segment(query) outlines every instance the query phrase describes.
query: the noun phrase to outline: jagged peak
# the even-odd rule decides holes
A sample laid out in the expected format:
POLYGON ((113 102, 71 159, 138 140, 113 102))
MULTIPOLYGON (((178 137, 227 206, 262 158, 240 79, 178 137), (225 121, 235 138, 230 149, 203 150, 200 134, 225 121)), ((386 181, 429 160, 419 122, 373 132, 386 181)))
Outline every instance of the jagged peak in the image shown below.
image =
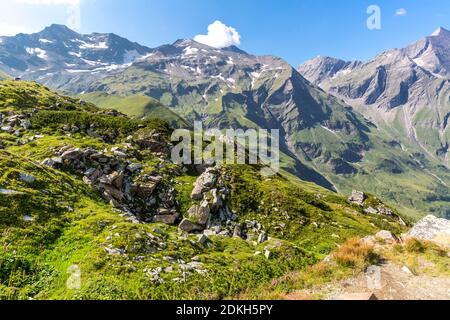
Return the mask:
POLYGON ((435 36, 433 37, 440 36, 450 36, 450 31, 442 27, 440 27, 434 31, 431 36, 435 36))
POLYGON ((226 51, 242 54, 248 55, 248 53, 234 45, 227 47, 221 49, 221 50, 226 51))
POLYGON ((63 35, 71 37, 74 37, 79 36, 79 33, 71 29, 65 25, 59 24, 53 24, 45 28, 40 32, 37 33, 40 34, 44 34, 59 35, 63 35))

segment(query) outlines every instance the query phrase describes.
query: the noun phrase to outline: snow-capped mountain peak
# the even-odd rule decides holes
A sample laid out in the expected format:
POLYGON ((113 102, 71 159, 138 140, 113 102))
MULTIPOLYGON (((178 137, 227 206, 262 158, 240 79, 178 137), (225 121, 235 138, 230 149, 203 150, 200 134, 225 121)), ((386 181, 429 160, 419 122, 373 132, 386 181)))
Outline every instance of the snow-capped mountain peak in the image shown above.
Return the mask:
POLYGON ((0 38, 0 70, 14 76, 35 80, 51 85, 56 81, 61 82, 77 81, 73 78, 80 74, 91 74, 95 79, 111 72, 128 67, 137 60, 142 58, 151 53, 152 49, 143 46, 111 33, 94 33, 86 35, 80 34, 63 25, 54 24, 37 33, 31 34, 20 34, 16 36, 0 38))

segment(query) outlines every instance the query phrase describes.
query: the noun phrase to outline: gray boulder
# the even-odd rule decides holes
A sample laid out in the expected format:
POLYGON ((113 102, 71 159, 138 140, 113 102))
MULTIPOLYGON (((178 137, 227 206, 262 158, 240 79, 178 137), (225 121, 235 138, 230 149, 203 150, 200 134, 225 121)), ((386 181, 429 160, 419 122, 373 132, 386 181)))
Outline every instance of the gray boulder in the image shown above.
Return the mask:
POLYGON ((208 191, 212 189, 215 184, 217 180, 217 172, 212 168, 208 168, 204 173, 199 176, 194 184, 194 186, 193 190, 191 194, 191 198, 194 200, 201 200, 203 197, 203 193, 208 191))
POLYGON ((360 206, 363 206, 364 202, 367 198, 367 197, 364 192, 354 190, 353 192, 352 190, 352 194, 349 198, 349 201, 356 204, 360 206))
POLYGON ((201 231, 205 228, 204 227, 187 219, 183 219, 179 226, 179 229, 189 233, 197 231, 201 231))
POLYGON ((444 246, 450 247, 450 221, 442 218, 438 218, 432 215, 428 215, 417 223, 405 236, 423 240, 431 241, 444 246))
POLYGON ((206 225, 209 219, 211 211, 209 205, 206 201, 204 201, 199 205, 193 205, 188 211, 188 213, 189 219, 201 225, 206 225))

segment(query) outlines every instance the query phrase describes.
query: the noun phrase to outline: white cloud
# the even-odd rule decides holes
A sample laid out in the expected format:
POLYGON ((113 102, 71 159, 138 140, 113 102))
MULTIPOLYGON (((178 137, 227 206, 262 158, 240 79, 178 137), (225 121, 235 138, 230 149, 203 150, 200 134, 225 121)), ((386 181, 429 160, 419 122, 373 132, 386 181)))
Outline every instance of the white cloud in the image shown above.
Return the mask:
POLYGON ((395 15, 398 16, 403 16, 407 15, 407 10, 404 8, 399 8, 398 10, 397 8, 395 15))
POLYGON ((26 27, 18 25, 13 25, 5 23, 0 23, 0 36, 13 36, 19 33, 26 33, 27 31, 26 27))
POLYGON ((22 4, 41 5, 68 5, 75 6, 79 5, 81 0, 13 0, 14 2, 22 4))
POLYGON ((194 37, 194 40, 200 43, 208 45, 212 47, 218 48, 222 48, 227 47, 234 45, 240 45, 240 41, 241 37, 235 28, 227 26, 220 21, 216 21, 208 26, 208 35, 198 35, 194 37))

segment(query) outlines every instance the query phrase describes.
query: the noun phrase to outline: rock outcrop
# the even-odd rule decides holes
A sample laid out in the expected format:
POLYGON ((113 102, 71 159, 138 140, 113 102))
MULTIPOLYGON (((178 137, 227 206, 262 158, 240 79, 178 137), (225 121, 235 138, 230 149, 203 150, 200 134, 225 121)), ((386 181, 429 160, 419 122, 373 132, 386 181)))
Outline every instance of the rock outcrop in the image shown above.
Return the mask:
POLYGON ((434 242, 438 244, 450 247, 450 221, 445 219, 438 218, 432 215, 429 215, 424 218, 415 224, 413 228, 405 236, 434 242))

